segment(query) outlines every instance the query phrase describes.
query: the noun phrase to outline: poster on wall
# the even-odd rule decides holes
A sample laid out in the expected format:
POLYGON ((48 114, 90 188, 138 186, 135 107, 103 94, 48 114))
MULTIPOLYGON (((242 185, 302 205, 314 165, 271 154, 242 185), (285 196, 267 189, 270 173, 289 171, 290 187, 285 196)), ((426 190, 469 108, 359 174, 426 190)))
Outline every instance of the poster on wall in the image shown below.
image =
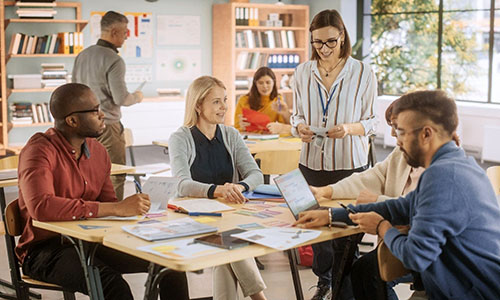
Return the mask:
POLYGON ((126 70, 125 81, 129 83, 141 83, 145 81, 150 83, 153 79, 153 73, 152 69, 153 69, 151 64, 128 64, 126 70))
MULTIPOLYGON (((125 58, 151 58, 153 55, 153 36, 152 13, 134 12, 125 12, 124 14, 128 20, 128 36, 119 53, 125 58)), ((100 36, 100 21, 105 12, 91 12, 90 22, 91 28, 91 39, 92 45, 96 43, 100 36)))
POLYGON ((168 15, 157 15, 157 41, 158 45, 200 45, 201 37, 200 20, 200 16, 190 16, 168 15))
POLYGON ((201 75, 201 50, 199 49, 178 50, 164 49, 158 49, 156 52, 157 67, 156 65, 156 80, 175 81, 192 81, 201 75))

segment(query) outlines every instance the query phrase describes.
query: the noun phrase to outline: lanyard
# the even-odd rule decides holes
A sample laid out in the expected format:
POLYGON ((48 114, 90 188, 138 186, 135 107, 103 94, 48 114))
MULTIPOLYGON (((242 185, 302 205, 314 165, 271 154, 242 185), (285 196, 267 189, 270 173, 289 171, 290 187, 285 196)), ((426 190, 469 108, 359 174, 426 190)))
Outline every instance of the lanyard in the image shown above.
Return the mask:
POLYGON ((327 102, 325 106, 320 85, 321 84, 317 83, 318 87, 319 94, 321 102, 323 114, 322 122, 323 120, 323 125, 326 125, 327 119, 328 108, 332 98, 335 92, 337 85, 335 85, 333 90, 329 97, 327 102))

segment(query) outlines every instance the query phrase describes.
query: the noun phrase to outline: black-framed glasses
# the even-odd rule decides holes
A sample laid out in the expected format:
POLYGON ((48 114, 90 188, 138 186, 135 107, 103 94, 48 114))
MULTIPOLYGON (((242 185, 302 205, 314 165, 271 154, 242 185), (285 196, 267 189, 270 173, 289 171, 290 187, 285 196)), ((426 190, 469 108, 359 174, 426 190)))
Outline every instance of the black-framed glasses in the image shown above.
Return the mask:
POLYGON ((98 106, 92 109, 86 110, 75 111, 68 114, 63 118, 65 118, 73 114, 82 113, 99 113, 100 111, 100 105, 98 105, 98 106))
POLYGON ((325 42, 318 40, 311 41, 311 45, 316 49, 318 50, 322 48, 325 44, 328 48, 332 49, 336 47, 340 38, 341 32, 337 38, 331 38, 329 39, 325 42))

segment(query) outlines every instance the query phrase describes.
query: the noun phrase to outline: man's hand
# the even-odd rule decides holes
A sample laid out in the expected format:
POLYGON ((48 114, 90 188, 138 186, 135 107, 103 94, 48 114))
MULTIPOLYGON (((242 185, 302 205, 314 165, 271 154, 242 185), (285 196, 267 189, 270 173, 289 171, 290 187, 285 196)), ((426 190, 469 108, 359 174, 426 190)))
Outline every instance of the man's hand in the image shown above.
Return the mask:
POLYGON ((151 204, 150 202, 149 195, 140 193, 142 194, 135 194, 128 197, 121 201, 116 203, 116 210, 115 212, 117 216, 131 216, 145 214, 148 212, 151 204))
POLYGON ((314 132, 310 130, 309 126, 305 124, 302 123, 297 126, 297 130, 302 142, 310 143, 312 140, 314 136, 314 132))
POLYGON ((214 196, 217 197, 221 197, 225 200, 234 203, 242 203, 246 202, 246 198, 242 195, 242 191, 246 188, 243 185, 230 183, 226 183, 223 185, 218 185, 215 190, 214 192, 214 196))
POLYGON ((329 130, 328 129, 327 135, 329 138, 338 139, 344 138, 345 136, 349 134, 349 126, 346 124, 341 124, 335 126, 329 130))
POLYGON ((356 205, 365 203, 369 203, 376 202, 378 198, 378 195, 370 192, 371 191, 366 190, 362 190, 364 191, 361 191, 356 200, 356 205))
POLYGON ((310 186, 310 188, 314 196, 318 202, 324 201, 328 201, 332 199, 332 195, 333 191, 331 187, 329 186, 320 187, 316 187, 310 186))
MULTIPOLYGON (((369 212, 367 213, 363 213, 349 214, 350 219, 355 223, 358 224, 361 230, 366 233, 372 234, 376 235, 376 228, 380 221, 384 219, 382 216, 374 212, 369 212)), ((379 234, 380 232, 380 226, 379 228, 379 234)))
POLYGON ((327 210, 310 210, 312 211, 307 211, 301 212, 299 215, 299 219, 292 225, 297 227, 306 228, 311 228, 323 226, 328 225, 330 222, 329 218, 329 214, 327 210))
POLYGON ((143 101, 144 97, 142 91, 135 91, 133 94, 140 100, 136 103, 139 103, 143 101))

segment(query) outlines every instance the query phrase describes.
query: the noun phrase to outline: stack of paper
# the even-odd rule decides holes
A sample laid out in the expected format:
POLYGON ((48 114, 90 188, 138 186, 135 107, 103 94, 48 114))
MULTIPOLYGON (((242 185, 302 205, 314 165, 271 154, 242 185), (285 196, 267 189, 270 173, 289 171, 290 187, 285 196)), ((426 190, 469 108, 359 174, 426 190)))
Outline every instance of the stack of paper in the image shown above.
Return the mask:
POLYGON ((200 223, 190 218, 181 218, 181 219, 159 222, 122 226, 123 230, 142 239, 149 241, 153 241, 169 239, 206 233, 215 232, 217 231, 217 227, 212 226, 200 223))

